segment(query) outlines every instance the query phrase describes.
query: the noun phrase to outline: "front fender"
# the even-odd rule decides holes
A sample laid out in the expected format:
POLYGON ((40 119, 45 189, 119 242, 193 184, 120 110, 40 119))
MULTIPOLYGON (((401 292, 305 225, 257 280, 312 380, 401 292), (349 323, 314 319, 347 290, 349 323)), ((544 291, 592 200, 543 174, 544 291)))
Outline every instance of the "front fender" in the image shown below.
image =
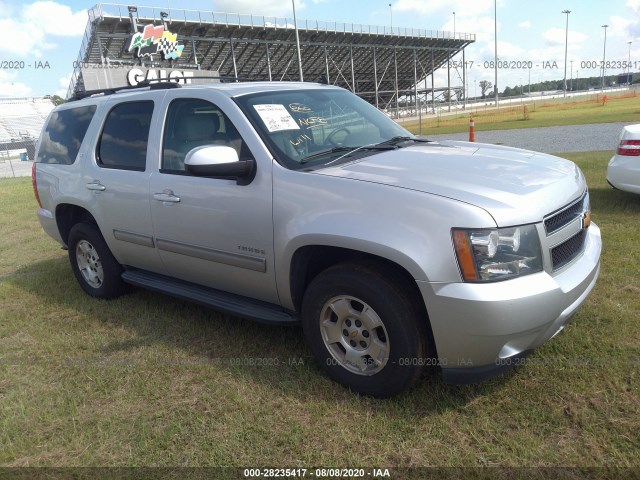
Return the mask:
POLYGON ((381 257, 402 267, 417 281, 446 282, 460 281, 460 275, 454 253, 450 232, 452 227, 480 228, 495 227, 495 223, 487 212, 475 206, 444 197, 407 189, 358 180, 332 177, 276 168, 274 172, 274 238, 276 279, 281 302, 288 308, 293 307, 289 278, 292 258, 299 248, 312 245, 340 247, 381 257))

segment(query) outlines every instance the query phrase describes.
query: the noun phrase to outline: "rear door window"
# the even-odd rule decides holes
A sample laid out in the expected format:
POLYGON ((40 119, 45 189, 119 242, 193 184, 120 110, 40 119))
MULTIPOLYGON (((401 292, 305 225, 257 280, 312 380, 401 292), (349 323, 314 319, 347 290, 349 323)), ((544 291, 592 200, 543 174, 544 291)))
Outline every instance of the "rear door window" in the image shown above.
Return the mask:
POLYGON ((100 167, 109 168, 144 171, 146 164, 146 157, 149 132, 154 105, 154 101, 138 101, 118 104, 108 114, 97 146, 96 155, 97 162, 100 167))

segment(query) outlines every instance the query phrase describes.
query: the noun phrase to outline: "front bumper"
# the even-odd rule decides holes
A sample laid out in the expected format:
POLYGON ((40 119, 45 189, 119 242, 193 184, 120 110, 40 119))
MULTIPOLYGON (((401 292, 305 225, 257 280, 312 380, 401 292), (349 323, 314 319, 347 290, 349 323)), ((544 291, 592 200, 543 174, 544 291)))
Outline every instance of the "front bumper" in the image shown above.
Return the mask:
POLYGON ((600 269, 599 259, 602 246, 599 227, 592 223, 589 229, 583 253, 567 267, 555 275, 543 272, 507 281, 483 284, 463 283, 440 283, 418 282, 427 308, 437 351, 438 363, 442 368, 444 380, 453 383, 474 383, 499 373, 517 363, 509 360, 519 359, 558 333, 579 308, 595 285, 600 269))

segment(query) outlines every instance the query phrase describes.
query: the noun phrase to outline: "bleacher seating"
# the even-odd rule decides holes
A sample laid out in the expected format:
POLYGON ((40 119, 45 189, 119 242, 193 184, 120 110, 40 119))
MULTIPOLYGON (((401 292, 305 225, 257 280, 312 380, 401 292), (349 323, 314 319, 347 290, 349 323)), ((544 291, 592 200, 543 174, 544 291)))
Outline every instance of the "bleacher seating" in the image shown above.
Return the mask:
POLYGON ((55 105, 47 98, 6 98, 0 100, 0 143, 26 139, 37 139, 44 123, 48 115, 55 105))

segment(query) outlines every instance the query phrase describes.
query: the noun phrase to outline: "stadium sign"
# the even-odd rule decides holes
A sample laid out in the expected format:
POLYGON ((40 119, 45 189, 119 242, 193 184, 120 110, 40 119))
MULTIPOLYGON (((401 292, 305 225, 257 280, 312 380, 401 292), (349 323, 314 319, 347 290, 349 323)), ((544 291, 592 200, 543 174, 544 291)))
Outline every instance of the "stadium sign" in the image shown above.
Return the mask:
MULTIPOLYGON (((88 62, 80 65, 85 90, 95 90, 130 86, 134 86, 144 81, 169 81, 184 84, 196 83, 210 81, 211 76, 217 76, 219 72, 209 70, 205 71, 190 69, 157 68, 151 67, 126 65, 119 63, 96 64, 88 62), (208 77, 207 81, 202 79, 198 82, 197 77, 208 77)), ((175 60, 181 58, 185 45, 180 45, 177 40, 177 35, 168 30, 164 25, 158 26, 150 24, 143 27, 142 32, 137 32, 131 35, 125 44, 125 50, 133 53, 134 58, 145 59, 153 64, 166 60, 175 60), (154 60, 154 55, 161 55, 162 58, 154 60)))
POLYGON ((178 83, 189 84, 197 71, 177 70, 156 69, 146 68, 132 68, 127 73, 127 81, 128 85, 134 86, 143 81, 147 80, 152 81, 156 80, 167 81, 173 81, 178 83))
POLYGON ((210 78, 218 75, 218 71, 208 70, 182 69, 160 68, 151 68, 139 66, 134 67, 116 64, 105 65, 97 64, 85 64, 81 69, 85 90, 94 90, 130 86, 134 86, 146 80, 170 81, 182 84, 201 83, 211 82, 216 80, 210 78))
POLYGON ((172 33, 163 26, 156 26, 149 24, 144 27, 142 32, 137 32, 132 35, 126 47, 128 52, 135 51, 133 56, 137 58, 148 57, 153 61, 153 55, 162 54, 165 60, 174 60, 180 57, 185 45, 179 45, 177 41, 177 34, 172 33))

